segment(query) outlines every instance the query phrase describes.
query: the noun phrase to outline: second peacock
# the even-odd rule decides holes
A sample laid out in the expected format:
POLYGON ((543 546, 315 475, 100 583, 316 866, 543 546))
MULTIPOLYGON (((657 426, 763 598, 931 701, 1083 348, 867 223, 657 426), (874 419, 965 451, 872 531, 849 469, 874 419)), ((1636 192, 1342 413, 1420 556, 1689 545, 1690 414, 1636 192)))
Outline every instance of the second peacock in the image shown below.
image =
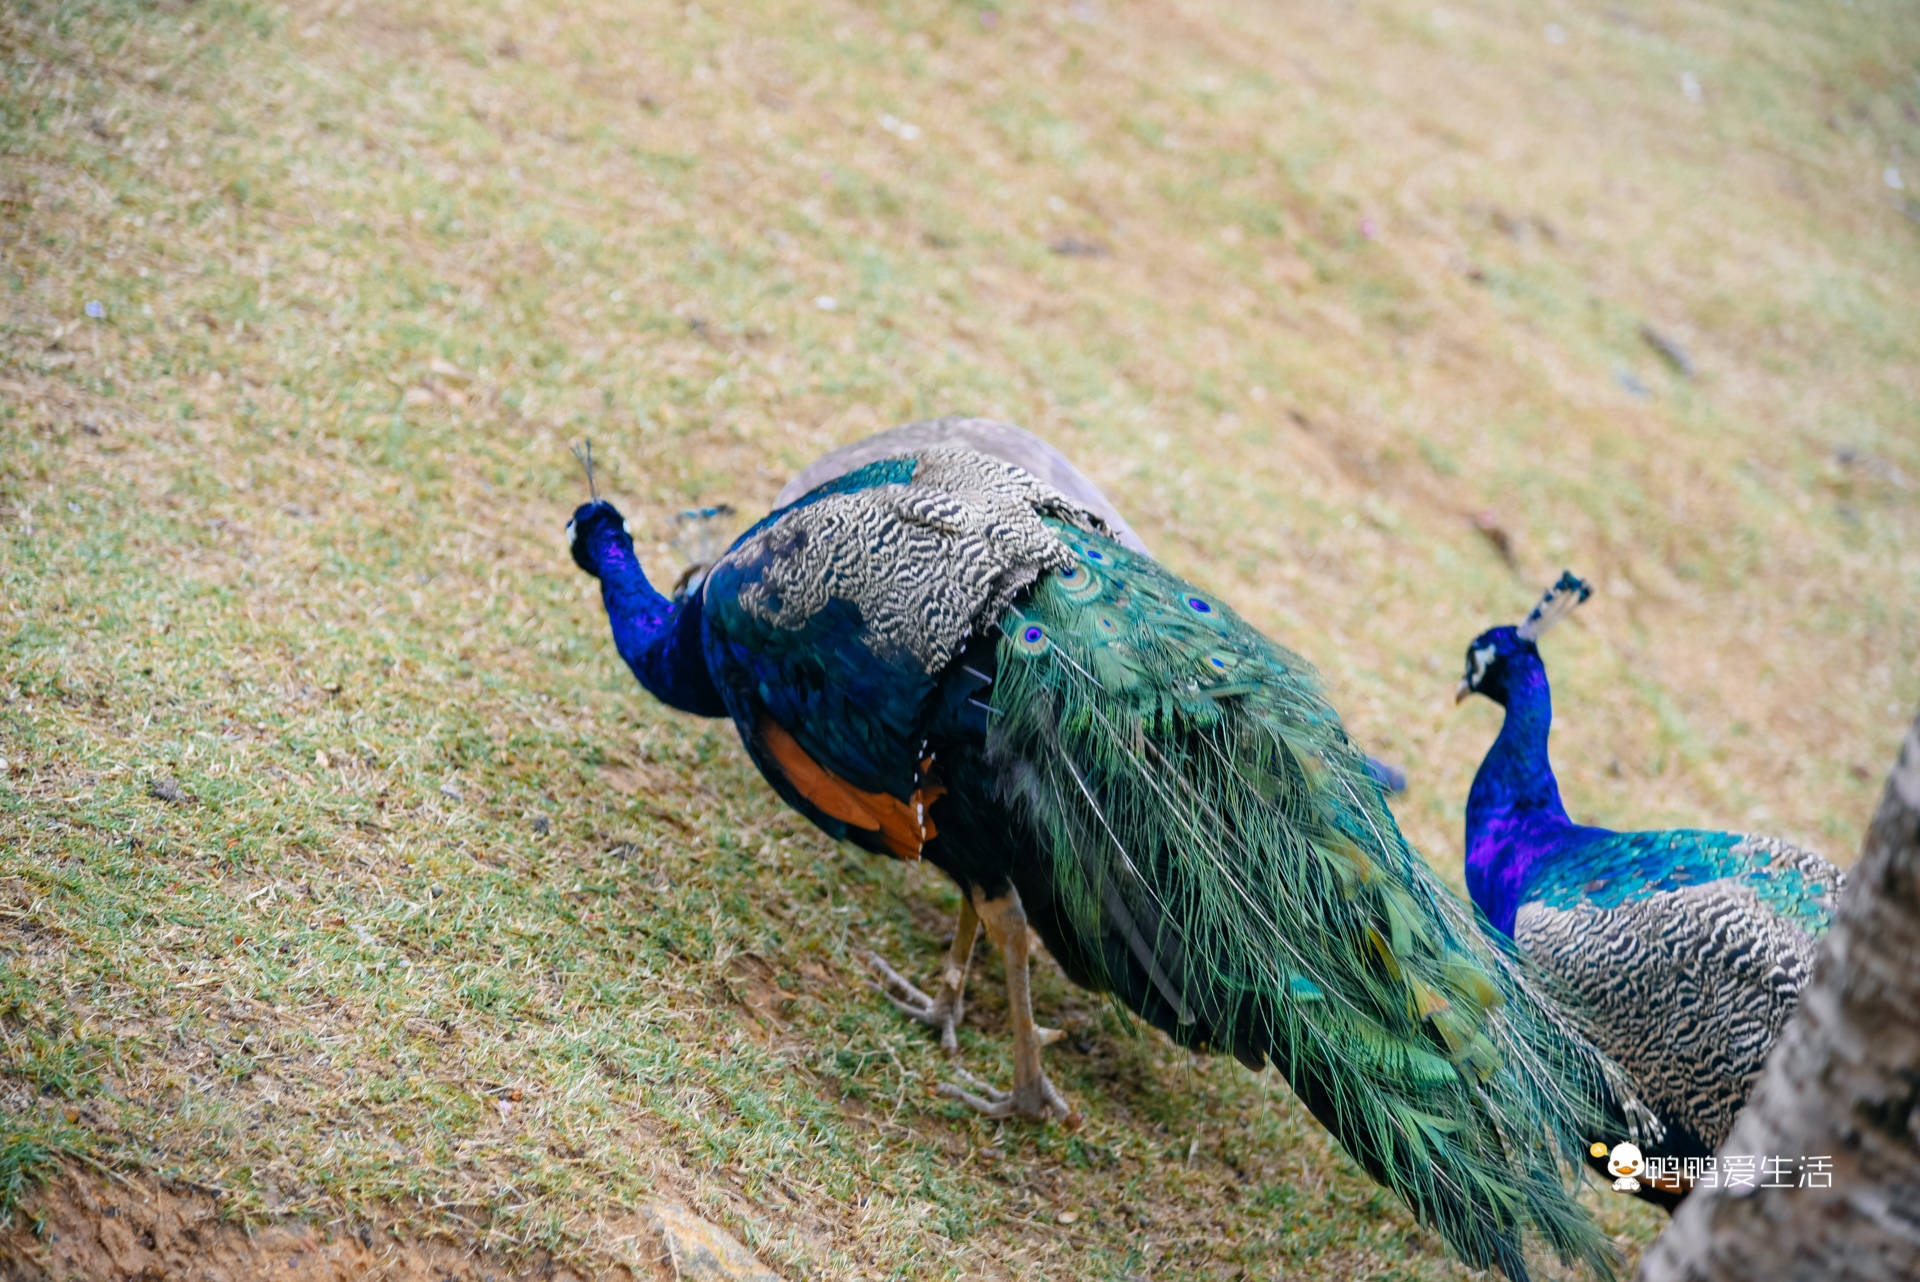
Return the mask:
MULTIPOLYGON (((1490 923, 1568 988, 1568 1008, 1630 1076, 1639 1099, 1657 1114, 1667 1134, 1651 1151, 1661 1156, 1705 1158, 1724 1140, 1767 1051, 1794 1009, 1844 880, 1840 871, 1821 857, 1772 837, 1691 829, 1621 832, 1571 821, 1547 753, 1553 703, 1537 640, 1592 594, 1588 584, 1565 572, 1521 624, 1487 630, 1470 643, 1456 701, 1480 694, 1505 707, 1504 725, 1471 784, 1466 817, 1466 876, 1470 893, 1490 923)), ((1686 1184, 1648 1181, 1641 1196, 1669 1207, 1688 1191, 1686 1184)))
POLYGON ((1212 598, 1114 539, 1096 515, 1022 469, 971 450, 929 448, 875 461, 824 484, 750 528, 684 598, 668 600, 649 585, 619 512, 596 498, 569 523, 575 562, 600 580, 617 647, 643 685, 674 708, 732 718, 760 771, 785 800, 828 832, 881 854, 929 860, 956 881, 1005 957, 1016 1062, 1011 1091, 951 1094, 988 1113, 1062 1117, 1069 1109, 1044 1072, 1026 984, 1029 922, 1074 981, 1104 991, 1187 1047, 1228 1051, 1253 1068, 1271 1061, 1351 1155, 1470 1263, 1524 1277, 1525 1232, 1605 1272, 1611 1253, 1572 1195, 1567 1173, 1590 1137, 1610 1066, 1550 1008, 1403 839, 1376 783, 1308 667, 1212 598))

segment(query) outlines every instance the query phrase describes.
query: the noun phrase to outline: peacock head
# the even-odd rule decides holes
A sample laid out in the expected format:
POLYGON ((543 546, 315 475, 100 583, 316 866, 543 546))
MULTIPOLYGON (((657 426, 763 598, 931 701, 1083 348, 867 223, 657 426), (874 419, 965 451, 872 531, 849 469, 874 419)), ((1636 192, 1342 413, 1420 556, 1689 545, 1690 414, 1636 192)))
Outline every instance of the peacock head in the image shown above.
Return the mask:
POLYGON ((575 563, 590 576, 599 577, 599 561, 608 549, 616 547, 624 549, 631 557, 633 542, 624 517, 612 504, 604 500, 594 499, 578 507, 566 526, 570 550, 575 563))
POLYGON ((1455 692, 1456 705, 1477 692, 1505 707, 1508 697, 1508 681, 1512 665, 1524 656, 1538 659, 1537 639, 1591 596, 1591 585, 1565 570, 1520 625, 1496 627, 1478 635, 1466 650, 1465 673, 1455 692))
POLYGON ((590 491, 590 500, 577 508, 566 526, 570 551, 577 565, 590 576, 599 577, 599 563, 608 550, 619 548, 632 557, 632 539, 624 517, 612 504, 598 497, 590 440, 572 451, 585 470, 590 491))

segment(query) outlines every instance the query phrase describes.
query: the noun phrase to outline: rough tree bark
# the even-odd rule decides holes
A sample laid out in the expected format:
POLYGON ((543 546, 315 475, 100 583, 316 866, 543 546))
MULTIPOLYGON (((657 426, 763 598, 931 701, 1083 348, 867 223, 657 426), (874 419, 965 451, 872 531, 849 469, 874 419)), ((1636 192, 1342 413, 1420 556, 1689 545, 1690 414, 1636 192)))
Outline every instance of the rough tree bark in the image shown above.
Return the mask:
POLYGON ((1784 1030, 1720 1154, 1832 1158, 1830 1187, 1699 1189, 1686 1201, 1641 1263, 1640 1282, 1913 1282, 1920 1277, 1920 718, 1909 732, 1797 1013, 1784 1030))

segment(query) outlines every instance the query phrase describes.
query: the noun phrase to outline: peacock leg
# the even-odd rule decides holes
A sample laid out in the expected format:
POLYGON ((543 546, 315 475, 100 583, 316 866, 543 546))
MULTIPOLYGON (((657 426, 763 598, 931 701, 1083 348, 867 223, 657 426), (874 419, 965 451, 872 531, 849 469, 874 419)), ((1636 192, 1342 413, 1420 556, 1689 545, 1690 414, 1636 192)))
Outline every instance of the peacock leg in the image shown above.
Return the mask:
POLYGON ((882 979, 884 985, 874 985, 888 1000, 908 1016, 941 1032, 941 1046, 950 1054, 958 1053, 957 1026, 963 1015, 966 976, 979 926, 979 917, 970 896, 962 900, 953 938, 935 995, 931 998, 871 950, 865 954, 865 961, 882 979))
POLYGON ((1002 950, 1008 989, 1008 1016, 1013 1028, 1015 1071, 1013 1089, 1004 1092, 981 1085, 977 1094, 950 1083, 940 1086, 940 1095, 957 1100, 986 1115, 996 1117, 1020 1116, 1042 1120, 1055 1119, 1074 1124, 1078 1117, 1047 1078, 1042 1067, 1040 1053, 1045 1040, 1033 1021, 1029 980, 1031 936, 1018 894, 1010 889, 1002 896, 990 899, 974 891, 976 909, 989 938, 1002 950))

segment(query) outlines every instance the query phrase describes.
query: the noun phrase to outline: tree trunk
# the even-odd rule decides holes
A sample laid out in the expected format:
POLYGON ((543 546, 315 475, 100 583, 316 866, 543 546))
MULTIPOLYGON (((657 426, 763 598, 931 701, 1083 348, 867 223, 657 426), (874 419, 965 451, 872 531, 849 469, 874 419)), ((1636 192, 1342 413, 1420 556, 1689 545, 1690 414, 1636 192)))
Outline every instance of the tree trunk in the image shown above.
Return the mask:
POLYGON ((1770 1156, 1794 1162, 1795 1186, 1696 1189, 1642 1260, 1640 1282, 1847 1282, 1913 1282, 1920 1277, 1920 725, 1918 718, 1908 735, 1795 1017, 1785 1027, 1719 1156, 1754 1155, 1762 1173, 1770 1156), (1829 1157, 1830 1183, 1822 1187, 1823 1171, 1804 1159, 1829 1157))

